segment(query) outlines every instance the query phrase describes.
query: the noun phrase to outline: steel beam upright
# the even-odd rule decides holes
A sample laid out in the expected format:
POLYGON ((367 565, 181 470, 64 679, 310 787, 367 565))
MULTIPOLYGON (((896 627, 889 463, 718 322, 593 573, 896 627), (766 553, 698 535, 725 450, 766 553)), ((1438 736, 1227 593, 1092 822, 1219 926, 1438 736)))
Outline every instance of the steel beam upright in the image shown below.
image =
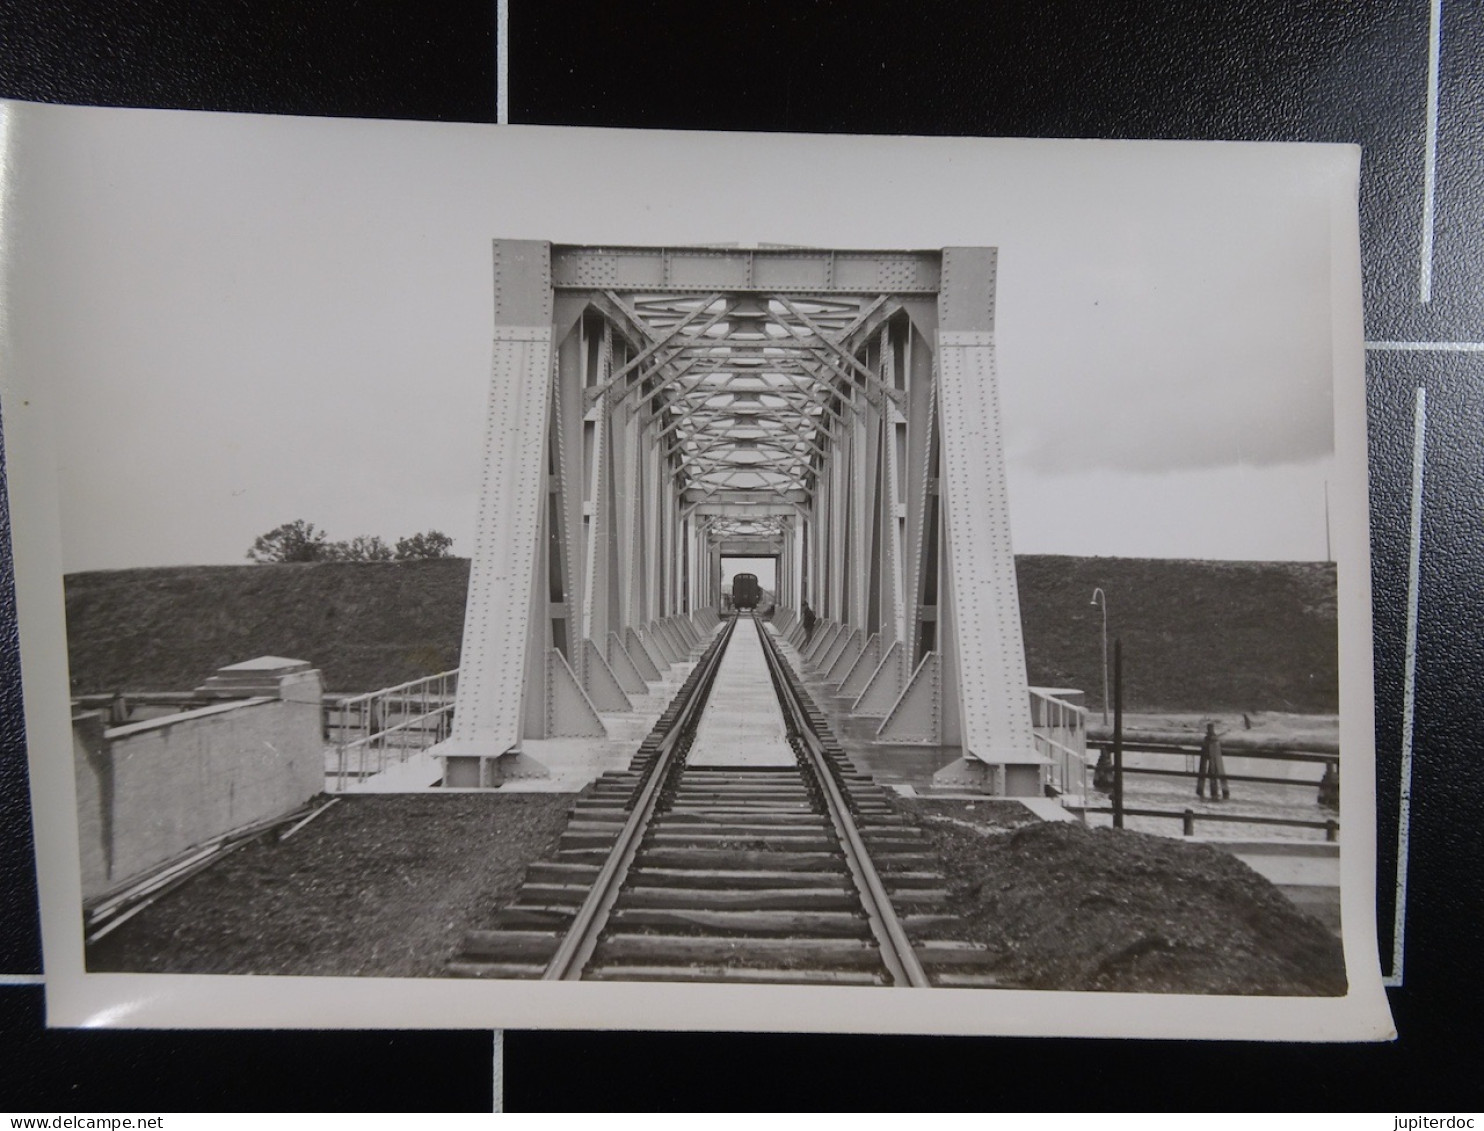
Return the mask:
POLYGON ((553 350, 552 299, 547 244, 534 241, 497 241, 495 246, 494 331, 480 503, 463 635, 457 707, 451 737, 436 749, 445 762, 445 785, 490 785, 490 762, 518 749, 521 737, 522 689, 527 689, 527 648, 531 624, 538 536, 547 489, 546 450, 553 350))
POLYGON ((940 491, 945 529, 944 578, 948 601, 940 601, 946 687, 956 691, 964 757, 992 767, 994 792, 1039 796, 1041 757, 1035 753, 1009 516, 995 363, 994 314, 996 252, 981 248, 947 248, 944 253, 939 309, 937 380, 941 450, 940 491))
POLYGON ((850 611, 846 606, 846 557, 848 550, 848 529, 850 513, 850 489, 849 428, 843 430, 831 457, 830 489, 827 498, 829 530, 828 561, 828 615, 831 620, 845 624, 849 619, 850 611))
POLYGON ((618 621, 626 628, 636 628, 646 622, 642 612, 641 580, 635 563, 642 547, 639 463, 640 428, 636 411, 621 405, 615 410, 612 429, 615 505, 618 541, 617 552, 623 567, 618 583, 619 600, 618 621))
MULTIPOLYGON (((609 596, 609 577, 612 571, 612 527, 609 500, 611 496, 609 466, 607 398, 600 394, 593 405, 583 413, 584 541, 583 615, 581 629, 583 637, 603 641, 614 625, 610 615, 609 596)), ((598 354, 595 368, 598 383, 605 381, 611 364, 611 329, 605 325, 597 343, 591 343, 585 334, 581 338, 584 356, 596 345, 598 354)))
POLYGON ((870 605, 868 590, 872 575, 870 557, 875 491, 874 477, 870 473, 874 451, 874 435, 877 418, 873 408, 852 417, 850 432, 851 449, 848 469, 847 498, 850 509, 850 537, 843 566, 848 580, 848 604, 845 615, 849 622, 865 631, 870 605))
POLYGON ((905 637, 905 605, 902 544, 905 536, 906 508, 901 498, 902 488, 898 454, 900 449, 905 447, 906 424, 895 419, 899 414, 892 409, 885 424, 886 434, 882 445, 883 459, 882 537, 883 557, 882 612, 880 630, 883 647, 888 648, 905 637))

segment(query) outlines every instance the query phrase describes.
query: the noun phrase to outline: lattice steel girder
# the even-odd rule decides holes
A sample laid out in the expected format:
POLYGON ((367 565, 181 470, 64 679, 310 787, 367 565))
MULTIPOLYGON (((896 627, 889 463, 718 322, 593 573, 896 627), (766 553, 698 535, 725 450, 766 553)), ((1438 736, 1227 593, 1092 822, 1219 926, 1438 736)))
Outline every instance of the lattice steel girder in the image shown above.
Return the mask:
MULTIPOLYGON (((707 312, 713 304, 724 296, 713 293, 710 301, 697 306, 689 312, 664 334, 651 339, 650 344, 616 371, 600 388, 605 390, 608 383, 619 381, 632 370, 637 369, 653 355, 661 350, 693 322, 707 312)), ((648 328, 642 319, 617 295, 610 291, 606 294, 608 299, 630 316, 635 325, 646 332, 648 328)), ((713 313, 695 333, 701 333, 726 315, 727 309, 724 305, 720 310, 713 313)))
POLYGON ((782 553, 784 540, 780 537, 772 538, 730 539, 712 543, 722 556, 776 556, 782 553))
POLYGON ((702 503, 696 505, 689 513, 696 516, 707 516, 752 519, 759 519, 773 517, 792 517, 796 512, 795 506, 787 503, 773 504, 702 503))
POLYGON ((777 596, 785 610, 808 600, 822 623, 840 626, 878 665, 836 652, 833 673, 872 702, 900 693, 926 651, 937 653, 934 696, 942 742, 961 738, 969 757, 997 765, 1034 760, 1008 521, 994 371, 995 255, 984 248, 929 251, 701 248, 583 248, 499 240, 495 247, 495 358, 481 515, 466 623, 464 682, 453 736, 491 758, 513 748, 565 688, 566 660, 579 685, 615 703, 647 671, 640 640, 667 646, 666 626, 719 598, 714 573, 720 554, 779 556, 777 596), (619 649, 631 662, 613 667, 619 649))
MULTIPOLYGON (((641 360, 652 360, 656 369, 672 365, 672 359, 664 354, 664 346, 693 320, 708 311, 713 304, 724 299, 721 295, 713 294, 666 333, 657 335, 640 314, 619 296, 610 291, 592 297, 593 304, 610 317, 626 320, 648 343, 637 357, 611 379, 608 384, 616 384, 631 372, 639 368, 641 360)), ((702 333, 727 315, 728 307, 723 301, 721 309, 711 312, 698 328, 697 333, 702 333)), ((666 384, 678 378, 679 374, 673 371, 666 384)), ((627 395, 627 391, 617 399, 620 404, 627 395)), ((686 365, 687 369, 701 359, 696 359, 686 365)))
POLYGON ((668 248, 551 246, 551 275, 554 288, 663 293, 769 291, 805 295, 852 294, 935 294, 939 291, 940 253, 933 251, 878 251, 856 250, 688 247, 668 248))
MULTIPOLYGON (((688 503, 771 504, 780 500, 780 493, 768 490, 726 490, 715 492, 708 492, 695 488, 688 488, 682 494, 682 500, 688 503)), ((808 502, 808 492, 794 490, 781 493, 782 500, 786 502, 803 504, 808 502)))
POLYGON ((883 386, 879 376, 873 373, 855 358, 852 351, 823 330, 814 319, 786 296, 780 296, 780 301, 792 315, 817 335, 812 340, 795 336, 790 344, 795 343, 817 357, 843 379, 849 382, 857 379, 862 382, 867 390, 877 390, 890 397, 897 397, 896 391, 883 386), (838 363, 825 355, 826 351, 838 357, 838 363))
MULTIPOLYGON (((732 387, 738 378, 724 366, 720 365, 702 375, 705 379, 717 374, 723 379, 714 385, 699 383, 675 393, 651 413, 650 420, 659 421, 674 407, 689 402, 689 407, 664 425, 661 437, 676 430, 699 411, 724 412, 724 407, 707 405, 711 399, 725 395, 738 396, 739 392, 752 393, 789 400, 796 399, 804 405, 816 407, 829 414, 839 423, 845 423, 847 417, 830 403, 831 399, 840 399, 841 390, 814 374, 787 366, 780 366, 771 371, 789 383, 760 390, 747 389, 737 390, 732 387), (818 396, 816 390, 824 389, 825 397, 818 396)), ((661 390, 657 388, 644 396, 640 402, 658 399, 661 390)), ((854 404, 854 397, 843 401, 856 412, 864 411, 854 404)))

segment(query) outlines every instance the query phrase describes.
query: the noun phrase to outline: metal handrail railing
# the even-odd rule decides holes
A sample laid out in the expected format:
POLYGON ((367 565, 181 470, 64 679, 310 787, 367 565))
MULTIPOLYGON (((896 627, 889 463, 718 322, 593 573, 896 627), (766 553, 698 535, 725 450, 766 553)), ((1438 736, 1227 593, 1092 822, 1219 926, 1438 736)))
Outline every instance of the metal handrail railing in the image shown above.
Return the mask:
POLYGON ((1087 761, 1086 708, 1062 699, 1042 689, 1030 688, 1034 748, 1045 757, 1052 768, 1053 780, 1051 784, 1063 795, 1074 794, 1085 801, 1089 790, 1087 761))
POLYGON ((334 732, 336 755, 336 791, 343 791, 348 778, 360 779, 386 770, 390 753, 395 752, 396 763, 404 762, 410 755, 448 737, 455 704, 454 694, 458 673, 456 668, 371 692, 323 697, 322 706, 324 732, 327 738, 334 732), (357 763, 353 770, 349 764, 353 755, 357 763), (373 766, 368 768, 368 754, 373 766))
MULTIPOLYGON (((1199 821, 1299 828, 1326 831, 1326 841, 1333 842, 1338 840, 1340 825, 1337 820, 1314 821, 1295 819, 1252 816, 1228 813, 1206 813, 1188 809, 1178 811, 1135 808, 1126 807, 1121 810, 1125 816, 1133 816, 1182 820, 1184 836, 1193 836, 1195 823, 1199 821)), ((1082 813, 1113 814, 1113 807, 1076 806, 1082 813)))

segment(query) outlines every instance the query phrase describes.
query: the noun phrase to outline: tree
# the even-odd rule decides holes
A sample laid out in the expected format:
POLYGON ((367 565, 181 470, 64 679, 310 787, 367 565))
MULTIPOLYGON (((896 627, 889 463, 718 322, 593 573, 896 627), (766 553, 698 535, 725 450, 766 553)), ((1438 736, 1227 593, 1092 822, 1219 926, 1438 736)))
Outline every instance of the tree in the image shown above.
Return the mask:
POLYGON ((302 519, 282 525, 256 539, 246 557, 257 563, 324 562, 377 562, 450 558, 453 539, 436 530, 397 539, 394 549, 376 535, 360 535, 348 540, 331 542, 325 533, 302 519))
POLYGON ((451 558, 452 538, 436 530, 398 539, 394 556, 398 560, 416 560, 451 558))
POLYGON ((290 523, 286 523, 257 538, 247 554, 248 559, 257 563, 311 562, 325 560, 328 546, 327 535, 304 520, 297 520, 290 523))
POLYGON ((360 535, 348 541, 329 543, 325 548, 326 552, 324 560, 354 562, 380 562, 393 560, 393 550, 378 536, 360 535))

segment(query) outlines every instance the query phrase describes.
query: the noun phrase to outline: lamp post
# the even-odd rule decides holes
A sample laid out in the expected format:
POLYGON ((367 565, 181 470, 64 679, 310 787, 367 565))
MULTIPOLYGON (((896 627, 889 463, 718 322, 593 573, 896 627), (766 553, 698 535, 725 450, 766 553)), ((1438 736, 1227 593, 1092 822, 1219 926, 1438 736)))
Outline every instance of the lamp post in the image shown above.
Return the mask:
POLYGON ((1107 633, 1107 600, 1103 588, 1099 587, 1094 590, 1090 605, 1102 607, 1102 663, 1103 685, 1102 705, 1103 723, 1106 727, 1109 721, 1109 679, 1107 633))

